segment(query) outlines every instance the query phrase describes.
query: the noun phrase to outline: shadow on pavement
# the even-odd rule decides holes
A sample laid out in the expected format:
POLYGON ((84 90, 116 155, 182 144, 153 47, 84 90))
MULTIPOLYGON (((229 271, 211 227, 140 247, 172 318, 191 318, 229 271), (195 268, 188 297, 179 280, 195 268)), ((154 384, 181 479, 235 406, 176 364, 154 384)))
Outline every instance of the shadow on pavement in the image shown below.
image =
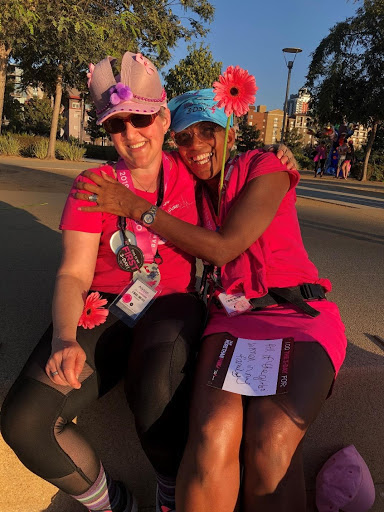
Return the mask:
POLYGON ((36 192, 50 191, 68 193, 70 190, 74 177, 82 171, 81 167, 78 171, 61 171, 60 174, 52 172, 36 169, 25 166, 4 164, 0 162, 0 188, 12 191, 12 190, 36 192), (66 172, 68 176, 64 175, 66 172))
POLYGON ((318 222, 310 221, 300 218, 300 226, 303 228, 309 228, 317 230, 327 231, 327 232, 357 240, 371 242, 371 243, 383 245, 384 243, 384 236, 379 235, 374 233, 368 233, 364 231, 361 231, 343 227, 339 227, 334 225, 318 222))
MULTIPOLYGON (((5 202, 0 202, 0 237, 2 244, 0 255, 1 281, 4 292, 0 298, 1 325, 0 368, 0 393, 1 401, 16 378, 35 345, 51 320, 51 304, 55 275, 60 260, 61 246, 61 234, 40 223, 38 218, 22 209, 16 208, 5 202)), ((77 419, 77 423, 86 433, 87 437, 94 446, 111 475, 127 484, 132 490, 143 507, 151 507, 155 500, 155 491, 153 471, 143 453, 135 432, 134 421, 126 403, 121 383, 97 402, 84 409, 77 419)), ((62 492, 57 492, 46 512, 81 512, 85 509, 62 492)))

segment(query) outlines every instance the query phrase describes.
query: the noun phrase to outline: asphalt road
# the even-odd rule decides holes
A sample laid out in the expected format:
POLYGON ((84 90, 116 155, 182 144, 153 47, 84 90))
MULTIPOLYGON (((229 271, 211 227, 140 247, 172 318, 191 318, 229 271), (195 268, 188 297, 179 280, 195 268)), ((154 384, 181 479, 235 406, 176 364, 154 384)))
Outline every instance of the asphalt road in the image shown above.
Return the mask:
POLYGON ((313 178, 313 172, 304 171, 297 190, 298 196, 314 199, 325 202, 329 202, 345 206, 355 207, 360 209, 364 207, 382 209, 384 208, 384 183, 361 183, 354 179, 342 180, 329 177, 317 178, 313 178))
MULTIPOLYGON (((311 171, 304 171, 298 189, 298 209, 305 245, 321 276, 330 278, 334 285, 334 291, 331 298, 339 304, 347 325, 347 331, 350 338, 361 339, 361 332, 374 333, 384 336, 381 306, 384 302, 384 213, 384 184, 362 183, 355 180, 336 180, 332 178, 313 179, 311 171)), ((14 314, 15 302, 26 302, 24 313, 31 320, 31 328, 41 329, 50 317, 49 307, 54 275, 60 256, 60 236, 58 228, 62 208, 74 177, 83 169, 98 165, 98 163, 86 162, 41 161, 33 159, 7 158, 1 157, 0 162, 0 204, 2 249, 0 253, 1 282, 4 290, 12 296, 13 301, 2 299, 4 308, 14 314), (27 304, 35 293, 42 309, 38 317, 27 304)), ((11 361, 4 370, 10 379, 15 370, 15 363, 11 361)), ((6 322, 6 331, 12 328, 12 320, 3 318, 1 322, 6 322)))
MULTIPOLYGON (((0 281, 1 285, 0 304, 0 400, 4 396, 50 319, 50 308, 54 277, 60 258, 60 234, 58 227, 62 208, 74 177, 82 170, 97 165, 89 162, 76 163, 0 157, 0 281)), ((333 291, 329 298, 338 303, 346 326, 349 345, 346 364, 362 367, 366 364, 383 365, 383 348, 373 340, 372 335, 384 336, 382 307, 384 303, 384 185, 364 184, 350 180, 346 182, 330 178, 312 179, 312 173, 304 172, 298 190, 298 210, 304 241, 310 257, 319 269, 320 276, 330 278, 333 283, 333 291)), ((152 510, 154 486, 152 473, 138 446, 129 412, 120 413, 124 404, 119 394, 112 392, 95 407, 89 409, 77 421, 91 432, 92 440, 109 466, 116 467, 116 457, 123 453, 129 453, 123 468, 118 465, 117 476, 124 481, 129 481, 144 510, 152 510), (128 425, 125 439, 121 438, 122 425, 128 425), (147 482, 152 482, 150 492, 147 482)), ((51 512, 70 509, 61 493, 46 510, 51 512)), ((4 512, 19 512, 15 507, 8 507, 4 512)), ((6 482, 11 480, 7 469, 6 482)))

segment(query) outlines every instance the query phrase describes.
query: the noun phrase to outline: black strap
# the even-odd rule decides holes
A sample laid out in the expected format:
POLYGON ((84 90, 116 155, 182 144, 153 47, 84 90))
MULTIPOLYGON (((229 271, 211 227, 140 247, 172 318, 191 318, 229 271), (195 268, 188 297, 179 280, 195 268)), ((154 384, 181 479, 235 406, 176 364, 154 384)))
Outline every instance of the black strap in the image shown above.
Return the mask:
POLYGON ((312 307, 306 302, 304 300, 302 296, 301 291, 297 289, 283 288, 272 288, 268 290, 272 296, 276 295, 286 300, 284 301, 294 305, 312 317, 316 317, 321 313, 312 307))
POLYGON ((268 293, 262 297, 250 299, 249 301, 252 305, 254 310, 262 309, 268 306, 285 303, 291 303, 304 312, 312 317, 316 317, 321 313, 304 301, 306 300, 317 299, 326 299, 323 288, 319 285, 308 283, 301 285, 302 286, 279 288, 277 287, 269 288, 268 293))

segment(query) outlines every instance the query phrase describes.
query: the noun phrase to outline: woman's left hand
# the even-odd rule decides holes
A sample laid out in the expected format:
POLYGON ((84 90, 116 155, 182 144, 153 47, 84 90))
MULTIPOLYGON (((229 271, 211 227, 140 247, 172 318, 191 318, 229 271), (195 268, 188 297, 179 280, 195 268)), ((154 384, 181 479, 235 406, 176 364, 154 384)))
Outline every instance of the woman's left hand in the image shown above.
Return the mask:
POLYGON ((75 186, 83 192, 76 192, 73 196, 77 199, 92 201, 90 197, 94 194, 97 196, 96 201, 97 205, 89 206, 81 206, 78 210, 89 212, 107 212, 118 216, 129 217, 136 220, 140 219, 141 213, 149 208, 150 203, 144 199, 139 197, 116 180, 102 171, 102 176, 87 170, 81 174, 90 180, 94 183, 90 183, 83 181, 78 181, 75 186))

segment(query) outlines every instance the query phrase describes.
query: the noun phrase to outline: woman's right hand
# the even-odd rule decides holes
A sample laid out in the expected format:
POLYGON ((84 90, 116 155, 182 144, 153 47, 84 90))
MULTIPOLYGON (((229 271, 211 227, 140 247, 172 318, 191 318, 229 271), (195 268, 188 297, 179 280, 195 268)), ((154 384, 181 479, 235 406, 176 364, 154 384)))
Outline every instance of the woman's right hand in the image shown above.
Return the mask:
POLYGON ((69 386, 75 389, 79 389, 81 385, 80 381, 78 380, 86 360, 86 354, 82 348, 76 340, 64 340, 57 337, 53 337, 51 354, 47 362, 45 369, 47 375, 51 381, 58 385, 65 386, 69 386))

